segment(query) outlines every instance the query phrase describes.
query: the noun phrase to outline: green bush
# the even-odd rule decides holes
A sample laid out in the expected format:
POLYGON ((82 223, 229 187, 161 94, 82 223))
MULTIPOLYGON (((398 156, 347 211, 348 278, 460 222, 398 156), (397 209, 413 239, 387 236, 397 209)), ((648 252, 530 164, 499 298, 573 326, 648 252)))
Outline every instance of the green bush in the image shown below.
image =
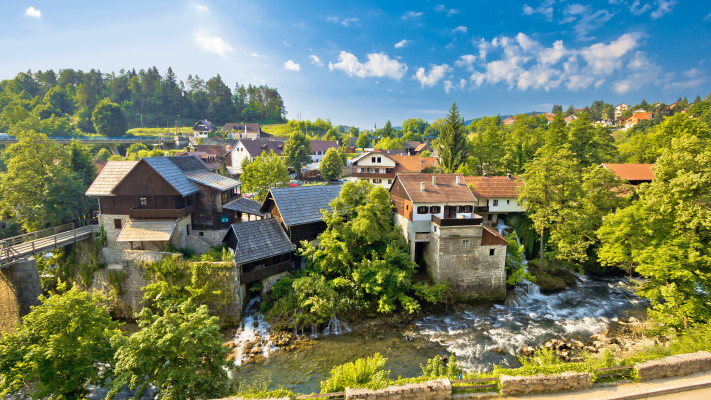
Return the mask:
POLYGON ((451 288, 447 282, 428 284, 423 282, 419 282, 412 285, 412 287, 417 297, 431 304, 439 304, 451 297, 451 288))
POLYGON ((296 397, 295 393, 282 387, 277 389, 269 390, 269 381, 255 381, 245 382, 243 381, 239 383, 239 389, 235 396, 235 397, 239 397, 251 399, 272 399, 288 397, 292 399, 296 397))
POLYGON ((383 388, 390 384, 389 375, 390 371, 384 369, 387 359, 382 357, 379 353, 375 353, 372 357, 357 359, 356 361, 347 363, 333 368, 328 379, 321 382, 321 393, 341 392, 348 388, 366 388, 375 390, 383 388))
POLYGON ((431 359, 429 359, 425 365, 419 364, 424 376, 430 378, 437 378, 446 376, 452 379, 456 379, 459 375, 463 374, 463 368, 456 362, 456 358, 454 354, 451 354, 446 365, 445 366, 440 356, 436 356, 431 359))

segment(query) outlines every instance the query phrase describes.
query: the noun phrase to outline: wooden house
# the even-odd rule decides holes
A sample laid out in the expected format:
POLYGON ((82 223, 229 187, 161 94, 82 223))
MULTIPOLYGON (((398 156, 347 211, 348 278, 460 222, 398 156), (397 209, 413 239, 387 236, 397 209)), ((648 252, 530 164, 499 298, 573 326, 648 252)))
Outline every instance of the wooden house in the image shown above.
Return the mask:
POLYGON ((269 191, 260 210, 264 214, 277 220, 283 225, 287 235, 293 243, 298 243, 302 240, 313 240, 327 228, 322 219, 321 210, 331 211, 330 202, 340 195, 341 185, 317 185, 315 186, 306 186, 279 188, 274 188, 269 191))

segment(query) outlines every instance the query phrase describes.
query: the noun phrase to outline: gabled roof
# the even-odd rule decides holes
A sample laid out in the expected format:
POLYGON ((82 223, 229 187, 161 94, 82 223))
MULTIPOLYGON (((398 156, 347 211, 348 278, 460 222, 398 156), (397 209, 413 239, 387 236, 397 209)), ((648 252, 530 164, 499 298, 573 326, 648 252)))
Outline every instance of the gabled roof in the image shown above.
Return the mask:
POLYGON ((396 162, 397 163, 392 157, 387 154, 382 150, 375 149, 375 150, 370 151, 362 152, 356 156, 350 159, 351 164, 357 163, 357 162, 366 157, 371 155, 378 154, 388 158, 396 162))
POLYGON ((201 130, 216 131, 216 127, 209 121, 207 120, 199 120, 194 126, 193 130, 201 130))
POLYGON ((112 191, 119 182, 137 165, 138 161, 108 161, 104 167, 89 187, 86 193, 87 196, 113 196, 112 191))
POLYGON ((244 147, 251 157, 256 157, 260 156, 264 152, 268 152, 272 149, 278 157, 282 154, 285 142, 284 140, 266 139, 257 138, 255 139, 240 139, 239 141, 244 147))
POLYGON ((190 155, 181 155, 179 156, 171 156, 165 157, 168 159, 179 168, 182 172, 200 171, 209 170, 206 164, 198 157, 190 155))
POLYGON ((419 146, 420 146, 420 142, 418 141, 404 141, 404 143, 403 143, 406 148, 410 148, 415 149, 419 146))
POLYGON ((645 180, 650 181, 654 179, 654 172, 652 169, 653 164, 614 164, 606 163, 600 165, 610 171, 619 177, 628 181, 632 181, 645 180))
POLYGON ((232 131, 233 129, 238 132, 244 132, 246 126, 246 133, 260 133, 261 131, 260 125, 257 123, 226 123, 222 128, 222 132, 232 131))
POLYGON ((160 241, 169 241, 176 226, 178 220, 172 221, 159 221, 135 220, 129 219, 120 232, 116 240, 118 242, 160 241))
POLYGON ((294 251, 294 246, 277 219, 268 219, 237 223, 231 226, 232 231, 236 237, 237 242, 234 259, 236 264, 243 264, 287 253, 294 251))
POLYGON ((396 161, 397 164, 395 168, 395 172, 421 172, 425 168, 429 166, 437 165, 437 160, 431 157, 422 157, 418 155, 392 155, 391 158, 396 161))
POLYGON ((198 152, 202 152, 220 157, 224 156, 228 151, 225 146, 221 145, 190 145, 198 152))
POLYGON ((474 203, 476 200, 463 178, 462 174, 420 174, 397 174, 393 187, 395 187, 397 180, 403 186, 410 200, 414 203, 474 203), (461 180, 461 184, 457 187, 456 182, 457 175, 461 180), (436 185, 432 185, 432 178, 436 177, 436 185), (421 191, 421 184, 424 183, 425 191, 421 191))
POLYGON ((267 195, 262 205, 261 212, 267 212, 266 207, 267 203, 271 198, 275 203, 286 226, 292 226, 322 221, 321 210, 331 211, 330 202, 334 199, 339 196, 342 185, 316 185, 314 186, 303 186, 297 187, 275 188, 271 189, 267 195))
MULTIPOLYGON (((186 196, 200 191, 199 188, 186 177, 184 172, 168 157, 147 157, 138 162, 146 162, 177 191, 183 196, 186 196)), ((194 160, 200 162, 193 157, 178 156, 174 157, 189 160, 194 160)))
POLYGON ((635 112, 628 120, 634 119, 641 120, 651 120, 652 118, 652 112, 635 112))
POLYGON ((379 148, 379 151, 392 156, 393 155, 406 155, 407 153, 403 150, 398 149, 392 150, 380 150, 379 148))
POLYGON ((517 188, 522 185, 522 181, 518 178, 514 176, 466 176, 464 178, 467 184, 471 187, 472 191, 476 197, 489 198, 514 198, 518 197, 517 188))
POLYGON ((496 230, 495 228, 482 224, 483 228, 481 246, 494 245, 503 245, 507 246, 509 244, 507 239, 496 230))
POLYGON ((227 203, 223 205, 223 209, 245 213, 260 216, 264 216, 264 214, 260 211, 261 203, 242 197, 238 197, 238 198, 227 203))
POLYGON ((201 184, 221 191, 225 191, 242 185, 242 182, 218 174, 207 170, 198 170, 184 173, 186 177, 193 182, 201 184))
POLYGON ((329 149, 332 148, 338 148, 338 142, 336 141, 313 140, 312 141, 311 139, 310 144, 311 148, 313 152, 320 151, 324 153, 329 149))
POLYGON ((421 143, 415 148, 415 152, 420 152, 425 151, 425 149, 429 148, 431 152, 431 147, 426 143, 421 143))

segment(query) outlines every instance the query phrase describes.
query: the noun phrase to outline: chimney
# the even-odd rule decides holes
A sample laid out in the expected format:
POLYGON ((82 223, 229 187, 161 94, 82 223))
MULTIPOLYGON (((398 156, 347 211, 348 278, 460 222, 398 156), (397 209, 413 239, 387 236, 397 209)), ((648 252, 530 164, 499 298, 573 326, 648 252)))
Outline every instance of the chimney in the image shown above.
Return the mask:
POLYGON ((488 175, 485 171, 483 174, 484 177, 488 177, 488 175))
POLYGON ((456 186, 460 186, 461 184, 461 176, 456 176, 456 186))
POLYGON ((432 186, 436 186, 437 182, 436 184, 436 177, 434 174, 432 177, 432 186))
POLYGON ((420 188, 421 192, 425 192, 425 182, 421 182, 420 188))
POLYGON ((509 179, 513 179, 512 175, 509 173, 507 173, 507 178, 509 179))

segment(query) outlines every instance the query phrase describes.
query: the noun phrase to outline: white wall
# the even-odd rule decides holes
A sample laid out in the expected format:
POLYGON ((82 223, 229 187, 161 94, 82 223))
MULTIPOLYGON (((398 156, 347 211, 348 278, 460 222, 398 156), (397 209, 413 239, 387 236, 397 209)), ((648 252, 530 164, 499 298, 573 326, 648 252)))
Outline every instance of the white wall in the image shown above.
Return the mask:
POLYGON ((381 186, 384 188, 389 190, 393 183, 395 178, 394 177, 386 178, 387 177, 381 178, 365 178, 359 177, 358 176, 357 181, 365 181, 377 186, 381 186), (378 183, 373 182, 377 179, 380 179, 381 181, 382 182, 378 183))
MULTIPOLYGON (((431 216, 434 215, 440 218, 444 218, 444 205, 451 206, 469 205, 474 207, 474 203, 447 203, 437 204, 429 203, 425 204, 419 203, 413 203, 413 221, 431 221, 431 216), (428 207, 429 212, 429 207, 436 206, 440 206, 440 212, 437 214, 432 214, 428 212, 424 214, 419 214, 417 208, 421 206, 428 207)), ((470 213, 457 213, 457 218, 472 218, 474 213, 473 211, 470 213)))
POLYGON ((489 199, 489 212, 524 212, 524 210, 519 204, 517 198, 495 198, 493 199, 489 199), (498 203, 498 205, 494 205, 495 199, 498 203))
POLYGON ((235 148, 230 152, 229 156, 231 159, 232 166, 227 168, 228 172, 231 174, 241 174, 242 170, 241 166, 244 159, 246 158, 253 159, 249 155, 245 148, 239 140, 235 146, 235 148))

